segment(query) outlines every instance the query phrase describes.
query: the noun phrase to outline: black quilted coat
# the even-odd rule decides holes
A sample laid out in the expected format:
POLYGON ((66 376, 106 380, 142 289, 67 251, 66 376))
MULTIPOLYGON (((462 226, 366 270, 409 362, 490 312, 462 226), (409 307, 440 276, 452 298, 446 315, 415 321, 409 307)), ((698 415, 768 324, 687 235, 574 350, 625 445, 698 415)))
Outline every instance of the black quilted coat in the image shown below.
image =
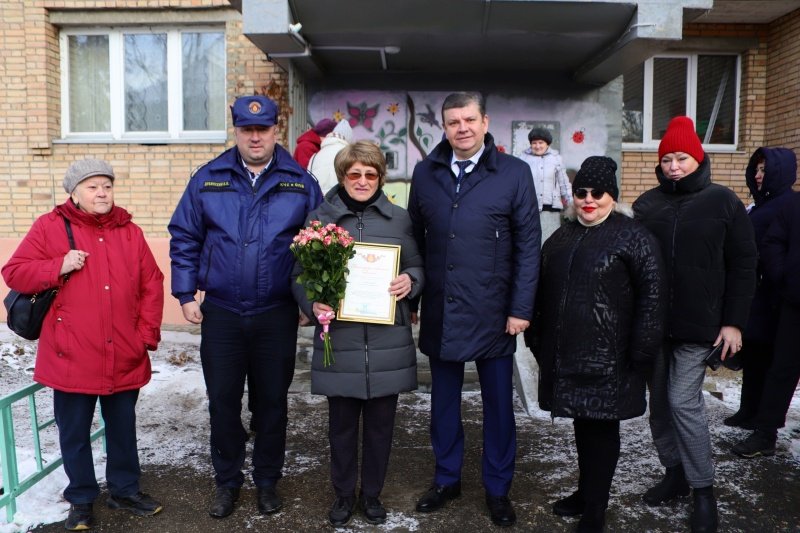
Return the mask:
POLYGON ((640 224, 624 214, 613 212, 602 224, 586 228, 576 221, 564 225, 547 240, 542 251, 541 280, 538 293, 534 333, 530 339, 540 369, 539 406, 552 412, 552 416, 609 420, 623 420, 644 414, 646 405, 644 371, 660 352, 664 336, 665 311, 664 300, 663 267, 658 245, 650 233, 640 224))

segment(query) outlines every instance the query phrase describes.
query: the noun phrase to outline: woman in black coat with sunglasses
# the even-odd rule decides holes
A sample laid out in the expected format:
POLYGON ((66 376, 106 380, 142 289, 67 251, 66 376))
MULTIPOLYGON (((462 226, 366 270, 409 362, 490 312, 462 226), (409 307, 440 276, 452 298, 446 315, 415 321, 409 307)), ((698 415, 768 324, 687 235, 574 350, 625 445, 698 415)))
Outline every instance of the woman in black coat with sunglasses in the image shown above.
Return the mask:
POLYGON ((664 329, 663 270, 658 245, 646 229, 622 211, 616 202, 619 193, 615 173, 617 166, 610 158, 593 156, 584 161, 573 183, 573 205, 567 212, 571 221, 560 228, 544 244, 534 332, 529 340, 541 368, 539 390, 540 405, 554 416, 573 418, 578 456, 579 478, 577 492, 554 503, 553 512, 561 516, 581 516, 577 531, 602 531, 613 477, 620 451, 619 421, 642 415, 645 411, 645 373, 660 352, 664 329))

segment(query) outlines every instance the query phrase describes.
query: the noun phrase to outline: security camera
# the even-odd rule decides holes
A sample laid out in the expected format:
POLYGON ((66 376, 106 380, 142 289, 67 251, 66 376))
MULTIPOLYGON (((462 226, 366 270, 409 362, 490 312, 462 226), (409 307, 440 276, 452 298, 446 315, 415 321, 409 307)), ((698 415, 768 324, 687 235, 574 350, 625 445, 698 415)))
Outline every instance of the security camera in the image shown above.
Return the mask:
POLYGON ((299 23, 290 24, 289 27, 289 31, 293 33, 299 33, 302 28, 302 24, 298 22, 299 23))

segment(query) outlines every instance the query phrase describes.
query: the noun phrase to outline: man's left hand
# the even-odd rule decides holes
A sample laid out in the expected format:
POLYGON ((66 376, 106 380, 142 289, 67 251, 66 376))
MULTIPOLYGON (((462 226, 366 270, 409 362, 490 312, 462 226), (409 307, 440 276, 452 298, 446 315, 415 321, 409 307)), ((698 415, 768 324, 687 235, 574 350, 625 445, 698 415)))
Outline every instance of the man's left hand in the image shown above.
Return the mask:
POLYGON ((529 327, 530 321, 521 319, 511 316, 507 317, 506 333, 510 335, 516 335, 525 331, 529 327))

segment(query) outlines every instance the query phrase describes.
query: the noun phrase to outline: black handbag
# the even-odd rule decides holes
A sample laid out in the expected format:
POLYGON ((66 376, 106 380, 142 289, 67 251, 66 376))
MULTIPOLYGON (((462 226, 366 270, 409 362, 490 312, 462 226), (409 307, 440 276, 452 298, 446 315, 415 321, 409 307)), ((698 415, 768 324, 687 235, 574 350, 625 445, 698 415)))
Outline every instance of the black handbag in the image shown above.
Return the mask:
MULTIPOLYGON (((33 294, 23 294, 12 289, 4 299, 4 303, 7 313, 7 323, 11 331, 28 340, 37 340, 40 335, 43 321, 60 288, 58 286, 33 294)), ((64 222, 71 250, 76 249, 70 223, 65 217, 64 222)), ((69 276, 68 274, 64 276, 64 283, 68 280, 69 276)))

